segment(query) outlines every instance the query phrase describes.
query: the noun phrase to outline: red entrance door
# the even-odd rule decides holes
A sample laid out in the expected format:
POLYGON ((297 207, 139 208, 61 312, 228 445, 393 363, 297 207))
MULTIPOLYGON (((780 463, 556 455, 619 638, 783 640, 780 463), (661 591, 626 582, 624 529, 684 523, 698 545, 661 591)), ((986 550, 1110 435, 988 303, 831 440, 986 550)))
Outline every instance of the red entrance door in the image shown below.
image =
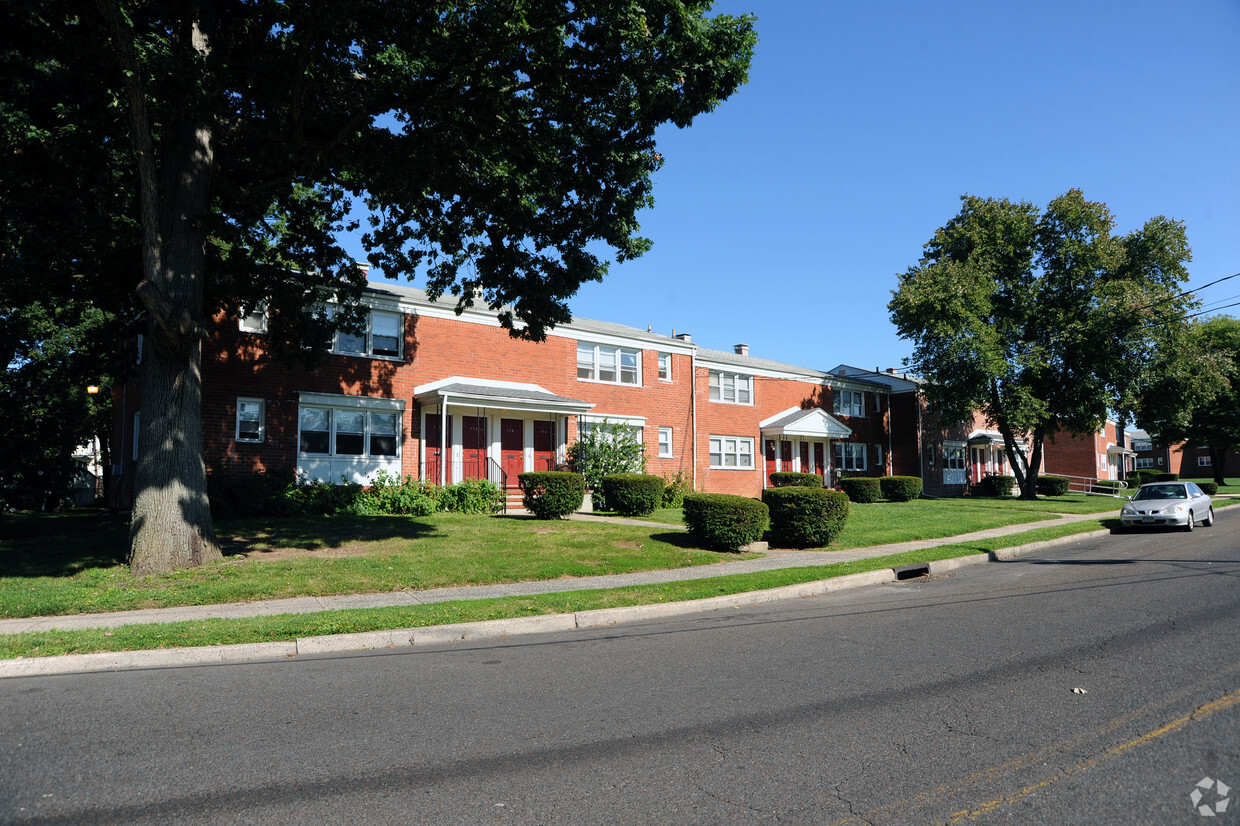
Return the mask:
POLYGON ((805 442, 800 442, 799 448, 800 458, 800 472, 805 473, 809 472, 810 462, 809 463, 810 453, 809 443, 805 442))
MULTIPOLYGON (((436 485, 443 484, 443 423, 439 419, 439 413, 432 413, 426 417, 426 481, 436 485)), ((448 432, 452 432, 452 417, 448 416, 448 432)))
POLYGON ((765 440, 764 448, 765 472, 766 479, 769 481, 770 474, 777 471, 776 461, 775 444, 774 440, 765 440))
POLYGON ((534 459, 534 470, 539 471, 555 470, 554 434, 556 425, 551 421, 536 420, 534 424, 534 437, 533 441, 534 459))
POLYGON ((501 466, 506 475, 506 487, 516 487, 518 483, 518 475, 524 471, 524 424, 523 420, 501 419, 501 466))
POLYGON ((780 441, 781 463, 780 472, 792 472, 792 443, 789 441, 780 441))
POLYGON ((462 458, 463 462, 462 479, 487 479, 486 432, 486 419, 482 417, 463 417, 462 446, 462 458))
POLYGON ((814 472, 821 476, 825 475, 824 445, 820 442, 813 443, 814 467, 814 472))

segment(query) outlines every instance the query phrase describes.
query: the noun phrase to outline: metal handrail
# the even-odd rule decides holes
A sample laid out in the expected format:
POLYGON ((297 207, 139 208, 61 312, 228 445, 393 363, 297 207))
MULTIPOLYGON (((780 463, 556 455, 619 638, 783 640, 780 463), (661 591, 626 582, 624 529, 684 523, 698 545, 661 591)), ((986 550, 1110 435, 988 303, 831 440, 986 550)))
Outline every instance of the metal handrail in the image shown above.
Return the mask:
POLYGON ((1084 493, 1088 495, 1107 496, 1115 498, 1123 498, 1123 494, 1116 492, 1129 488, 1126 480, 1101 480, 1091 477, 1056 473, 1045 471, 1038 476, 1056 476, 1069 479, 1069 490, 1084 493))

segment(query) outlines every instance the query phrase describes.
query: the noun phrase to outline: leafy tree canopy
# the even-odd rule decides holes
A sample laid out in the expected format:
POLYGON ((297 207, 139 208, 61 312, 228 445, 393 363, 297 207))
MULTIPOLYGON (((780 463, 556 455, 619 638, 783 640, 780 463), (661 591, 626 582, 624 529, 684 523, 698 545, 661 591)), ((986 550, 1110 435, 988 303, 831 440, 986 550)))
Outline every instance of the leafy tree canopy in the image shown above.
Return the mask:
POLYGON ((1223 484, 1227 451, 1240 450, 1240 321, 1226 315, 1191 323, 1175 348, 1167 348, 1162 352, 1140 397, 1136 419, 1158 444, 1169 445, 1184 442, 1191 446, 1209 446, 1215 480, 1223 484))
POLYGON ((567 298, 607 269, 594 251, 608 246, 622 262, 647 250, 635 215, 652 203, 651 176, 661 165, 653 134, 665 122, 683 127, 730 95, 745 81, 756 38, 751 17, 709 16, 709 0, 430 0, 416 3, 350 0, 335 3, 135 0, 12 0, 0 8, 6 39, 0 59, 0 125, 5 126, 4 169, 34 200, 7 231, 30 236, 2 275, 31 285, 39 248, 54 250, 56 266, 42 273, 52 292, 68 292, 75 276, 89 276, 85 298, 121 318, 136 308, 147 336, 140 375, 143 435, 135 491, 131 560, 135 573, 157 572, 220 558, 207 506, 201 447, 200 359, 206 318, 221 309, 235 315, 264 301, 269 311, 267 344, 285 354, 318 355, 332 325, 357 325, 364 276, 336 240, 359 202, 371 216, 363 239, 370 262, 392 273, 425 279, 432 297, 455 292, 459 309, 484 300, 513 334, 541 340, 550 326, 568 320, 567 298), (130 266, 96 266, 90 259, 104 250, 130 266), (329 318, 320 306, 324 296, 333 296, 345 310, 329 318))
POLYGON ((913 366, 926 380, 927 397, 948 420, 965 420, 978 410, 1002 433, 1010 462, 1024 496, 1034 498, 1044 438, 1062 431, 1080 434, 1096 432, 1111 410, 1129 414, 1162 343, 1180 330, 1193 300, 1182 292, 1190 253, 1182 223, 1162 217, 1151 218, 1142 228, 1122 236, 1114 234, 1114 219, 1104 203, 1087 201, 1079 190, 1072 190, 1050 202, 1044 212, 1027 202, 964 195, 960 213, 934 233, 919 264, 901 275, 888 310, 901 336, 914 342, 913 366), (1028 452, 1020 443, 1028 437, 1028 452))

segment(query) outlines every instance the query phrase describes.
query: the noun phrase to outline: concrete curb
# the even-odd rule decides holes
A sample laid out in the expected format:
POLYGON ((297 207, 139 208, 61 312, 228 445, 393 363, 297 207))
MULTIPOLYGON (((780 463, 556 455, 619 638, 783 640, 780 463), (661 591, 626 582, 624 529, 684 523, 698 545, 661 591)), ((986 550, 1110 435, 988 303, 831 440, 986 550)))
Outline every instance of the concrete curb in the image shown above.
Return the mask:
MULTIPOLYGON (((296 641, 71 655, 53 657, 0 660, 0 678, 38 676, 290 658, 300 655, 337 653, 494 639, 557 631, 588 629, 821 595, 897 581, 896 571, 890 567, 848 575, 779 587, 687 601, 465 623, 301 638, 296 641)), ((1110 534, 1110 530, 1099 530, 995 551, 930 562, 927 569, 933 575, 972 565, 1008 561, 1045 549, 1110 534)))

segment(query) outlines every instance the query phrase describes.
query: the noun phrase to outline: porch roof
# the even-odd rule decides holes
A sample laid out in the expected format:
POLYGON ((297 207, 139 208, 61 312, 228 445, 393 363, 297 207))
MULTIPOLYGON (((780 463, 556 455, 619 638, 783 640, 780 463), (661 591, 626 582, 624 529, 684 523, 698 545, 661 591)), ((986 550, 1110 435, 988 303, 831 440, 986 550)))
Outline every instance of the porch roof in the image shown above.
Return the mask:
POLYGON ((853 430, 820 408, 803 409, 799 408, 791 408, 759 423, 760 431, 763 436, 774 436, 781 435, 833 439, 848 439, 852 434, 853 430))
POLYGON ((1112 445, 1107 447, 1107 455, 1121 455, 1136 456, 1137 454, 1135 450, 1120 446, 1112 445))
POLYGON ((414 388, 414 399, 424 405, 445 403, 449 405, 496 408, 527 411, 578 414, 587 412, 594 407, 593 403, 561 396, 551 392, 537 385, 466 377, 451 377, 414 388))
POLYGON ((976 430, 969 434, 967 441, 969 445, 994 444, 1003 444, 1003 439, 1002 434, 997 431, 985 430, 976 430))

